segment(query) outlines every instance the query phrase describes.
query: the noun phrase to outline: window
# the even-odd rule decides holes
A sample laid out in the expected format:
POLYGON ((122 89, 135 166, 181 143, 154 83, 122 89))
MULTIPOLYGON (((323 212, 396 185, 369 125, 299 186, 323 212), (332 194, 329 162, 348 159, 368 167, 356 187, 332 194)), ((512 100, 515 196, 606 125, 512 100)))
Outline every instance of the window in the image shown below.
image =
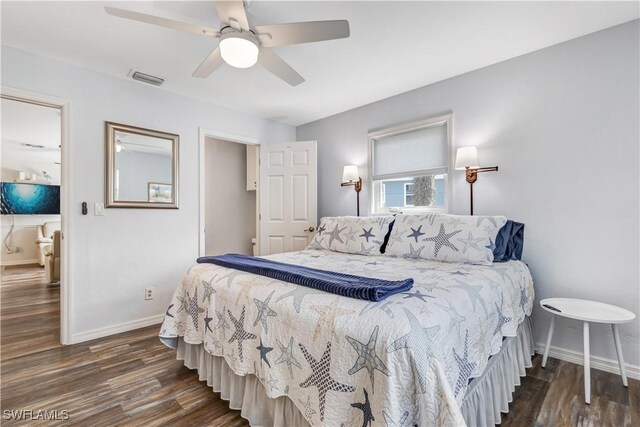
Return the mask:
POLYGON ((448 179, 450 136, 450 114, 380 131, 369 134, 371 175, 373 179, 373 213, 383 213, 405 211, 429 211, 446 212, 448 199, 448 179))
POLYGON ((410 206, 414 206, 413 182, 405 182, 404 185, 404 205, 405 207, 410 206))

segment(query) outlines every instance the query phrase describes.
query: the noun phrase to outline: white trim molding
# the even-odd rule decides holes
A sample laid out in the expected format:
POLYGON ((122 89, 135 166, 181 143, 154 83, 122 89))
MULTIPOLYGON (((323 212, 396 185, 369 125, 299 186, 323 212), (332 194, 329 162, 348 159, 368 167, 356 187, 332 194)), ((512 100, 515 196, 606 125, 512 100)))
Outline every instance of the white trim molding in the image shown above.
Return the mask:
POLYGON ((113 325, 105 327, 73 334, 71 340, 71 344, 75 344, 100 338, 116 334, 130 331, 142 328, 159 324, 163 322, 165 316, 164 314, 160 314, 113 325))
MULTIPOLYGON (((561 360, 577 364, 583 367, 583 353, 551 345, 549 351, 549 356, 561 360)), ((615 374, 620 376, 620 369, 617 360, 609 359, 597 356, 591 355, 591 368, 597 369, 615 374)), ((626 371, 628 377, 640 380, 640 366, 627 363, 625 363, 626 371)), ((535 343, 535 352, 542 355, 544 353, 545 343, 535 343)))

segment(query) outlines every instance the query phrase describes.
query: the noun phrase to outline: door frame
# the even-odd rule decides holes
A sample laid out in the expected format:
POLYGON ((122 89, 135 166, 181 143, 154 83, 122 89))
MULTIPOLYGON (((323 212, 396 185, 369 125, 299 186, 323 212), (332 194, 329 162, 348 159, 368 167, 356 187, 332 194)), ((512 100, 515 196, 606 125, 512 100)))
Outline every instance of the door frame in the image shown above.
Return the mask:
MULTIPOLYGON (((198 164, 199 184, 199 206, 198 253, 200 257, 205 256, 205 244, 206 240, 205 229, 205 143, 207 137, 248 145, 253 145, 258 146, 258 161, 260 165, 261 142, 255 138, 234 134, 224 131, 199 127, 199 134, 198 164)), ((258 185, 256 191, 256 241, 257 248, 260 248, 260 176, 260 167, 257 175, 258 185)))
POLYGON ((61 112, 61 194, 60 199, 61 235, 60 292, 60 340, 63 345, 71 344, 71 331, 73 323, 73 293, 72 268, 73 264, 70 255, 71 251, 70 244, 73 227, 73 219, 70 214, 72 212, 69 185, 72 181, 72 172, 70 166, 71 150, 70 141, 70 114, 71 102, 66 99, 5 86, 0 86, 0 92, 3 98, 50 107, 59 108, 61 112))

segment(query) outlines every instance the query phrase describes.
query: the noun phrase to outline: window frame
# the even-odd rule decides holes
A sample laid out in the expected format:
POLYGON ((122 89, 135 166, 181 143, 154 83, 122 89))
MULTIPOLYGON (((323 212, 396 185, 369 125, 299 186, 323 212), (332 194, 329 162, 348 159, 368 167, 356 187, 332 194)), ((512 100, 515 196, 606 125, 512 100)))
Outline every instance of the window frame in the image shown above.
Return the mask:
MULTIPOLYGON (((371 189, 370 194, 370 212, 375 215, 403 212, 407 212, 418 213, 422 212, 441 213, 449 213, 450 202, 453 198, 453 187, 451 178, 453 161, 453 115, 450 111, 449 113, 444 114, 420 120, 368 132, 368 150, 369 168, 368 166, 369 178, 368 183, 371 189), (444 174, 444 187, 445 191, 444 200, 444 205, 437 207, 427 207, 423 206, 417 207, 407 206, 403 206, 384 208, 376 206, 376 191, 382 191, 383 184, 382 181, 386 178, 379 179, 379 188, 376 187, 374 176, 374 144, 376 140, 400 134, 422 130, 436 126, 446 126, 446 158, 447 162, 444 174)), ((432 174, 439 175, 443 172, 432 174)))
POLYGON ((407 196, 409 195, 414 196, 413 188, 411 192, 408 192, 407 189, 408 186, 413 186, 413 182, 405 182, 403 186, 404 187, 403 196, 404 202, 404 206, 402 207, 414 207, 414 205, 411 205, 407 204, 407 196))

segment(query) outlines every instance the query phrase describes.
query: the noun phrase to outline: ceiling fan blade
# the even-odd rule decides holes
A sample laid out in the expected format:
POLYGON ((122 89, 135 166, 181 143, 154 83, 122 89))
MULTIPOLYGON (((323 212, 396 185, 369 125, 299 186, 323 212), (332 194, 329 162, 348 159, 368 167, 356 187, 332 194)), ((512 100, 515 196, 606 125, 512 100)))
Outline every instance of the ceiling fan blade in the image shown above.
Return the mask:
POLYGON ((228 24, 234 28, 246 31, 250 29, 245 9, 243 0, 218 0, 214 2, 219 17, 222 22, 228 24))
POLYGON ((260 54, 258 58, 258 63, 263 67, 292 86, 296 86, 304 82, 306 80, 299 74, 281 58, 275 53, 269 49, 260 49, 260 54))
POLYGON ((225 63, 222 58, 219 47, 218 47, 199 65, 192 75, 194 77, 205 78, 207 77, 225 63))
POLYGON ((211 37, 215 37, 219 36, 219 31, 202 25, 184 22, 157 16, 105 6, 105 11, 109 14, 119 17, 155 25, 180 31, 188 32, 211 37))
POLYGON ((314 42, 335 39, 346 38, 350 36, 350 30, 348 20, 332 20, 330 21, 319 21, 264 25, 255 26, 255 31, 259 34, 262 46, 269 47, 314 42))

